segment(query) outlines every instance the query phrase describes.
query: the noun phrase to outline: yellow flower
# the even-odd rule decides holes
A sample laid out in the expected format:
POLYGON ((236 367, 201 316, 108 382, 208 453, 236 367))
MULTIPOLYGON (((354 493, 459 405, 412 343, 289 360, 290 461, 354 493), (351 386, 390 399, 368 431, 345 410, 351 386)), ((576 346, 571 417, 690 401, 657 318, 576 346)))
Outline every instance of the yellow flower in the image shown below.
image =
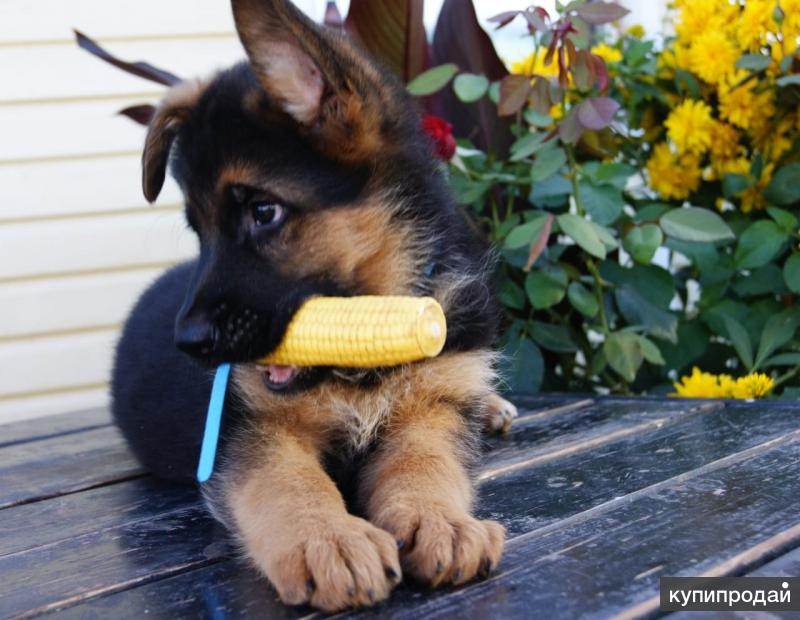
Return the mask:
POLYGON ((786 52, 791 54, 797 47, 797 38, 800 37, 800 0, 780 0, 780 5, 784 15, 784 20, 781 26, 784 41, 791 42, 793 49, 787 49, 786 52))
POLYGON ((591 48, 591 53, 598 56, 608 63, 615 63, 621 61, 623 57, 622 52, 618 49, 610 46, 604 43, 601 43, 591 48))
POLYGON ((541 47, 538 52, 533 52, 521 61, 512 63, 511 68, 511 73, 531 76, 535 75, 539 75, 547 77, 558 77, 558 66, 555 59, 549 65, 545 66, 544 62, 547 50, 541 47))
POLYGON ((726 0, 677 0, 675 4, 680 12, 678 21, 676 25, 676 32, 680 40, 687 43, 692 41, 703 33, 709 31, 727 31, 734 24, 739 12, 738 6, 733 5, 726 0))
POLYGON ((702 173, 698 156, 692 153, 674 154, 667 143, 660 143, 654 147, 652 155, 647 164, 647 168, 650 187, 664 198, 669 199, 683 199, 687 197, 699 187, 702 173))
POLYGON ((738 26, 737 33, 739 44, 744 49, 754 51, 758 49, 767 42, 768 33, 777 31, 777 26, 773 18, 774 11, 777 5, 776 0, 747 0, 738 26))
POLYGON ((710 84, 718 84, 730 73, 735 70, 735 64, 741 55, 741 53, 729 38, 722 31, 714 29, 703 32, 693 41, 689 52, 689 62, 692 72, 710 84))
POLYGON ((774 381, 768 376, 762 373, 753 373, 735 380, 730 375, 724 374, 716 375, 701 371, 698 367, 693 367, 691 376, 683 376, 680 381, 673 384, 676 390, 671 396, 690 398, 726 398, 747 399, 762 398, 768 395, 774 387, 774 381))
POLYGON ((760 178, 753 187, 748 188, 738 195, 741 203, 741 212, 748 213, 754 210, 764 210, 768 205, 767 201, 763 194, 764 191, 771 181, 773 176, 774 168, 774 164, 767 164, 764 167, 760 178))
POLYGON ((694 367, 690 376, 683 376, 680 381, 673 384, 676 391, 673 396, 688 398, 722 398, 726 396, 725 390, 731 385, 732 379, 726 375, 722 375, 718 376, 702 371, 698 368, 694 367), (724 377, 724 388, 719 381, 724 377))
POLYGON ((711 146, 714 123, 711 114, 712 110, 704 101, 687 100, 672 110, 665 122, 669 137, 680 152, 690 152, 702 155, 711 146))
POLYGON ((758 399, 767 396, 772 390, 774 386, 774 380, 766 374, 760 373, 754 373, 738 379, 732 389, 732 396, 737 399, 758 399))
POLYGON ((767 161, 776 162, 791 148, 797 135, 796 118, 792 113, 781 119, 777 124, 764 121, 759 123, 751 129, 751 136, 754 147, 762 153, 767 161))
POLYGON ((723 122, 714 122, 712 128, 711 134, 712 138, 710 149, 712 157, 722 160, 725 160, 737 157, 743 152, 743 148, 739 142, 740 138, 739 134, 735 128, 728 124, 723 122))
POLYGON ((627 29, 626 33, 636 38, 640 38, 640 39, 644 37, 646 33, 645 28, 640 24, 634 24, 627 29))
POLYGON ((743 84, 738 83, 749 75, 743 71, 738 72, 729 74, 720 85, 719 92, 719 111, 722 118, 743 129, 748 129, 755 125, 762 123, 775 113, 773 95, 770 90, 760 93, 755 93, 755 79, 743 84))

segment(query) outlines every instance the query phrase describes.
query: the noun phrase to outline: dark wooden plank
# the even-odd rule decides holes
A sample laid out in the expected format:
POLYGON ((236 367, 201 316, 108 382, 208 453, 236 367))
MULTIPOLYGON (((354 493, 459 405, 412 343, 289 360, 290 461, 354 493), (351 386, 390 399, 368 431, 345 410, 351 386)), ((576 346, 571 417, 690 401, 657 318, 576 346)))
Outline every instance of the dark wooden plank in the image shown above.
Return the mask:
MULTIPOLYGON (((482 517, 501 520, 511 535, 517 535, 548 524, 620 496, 630 493, 741 451, 800 428, 800 419, 791 407, 759 409, 751 406, 730 404, 726 408, 697 410, 692 414, 670 418, 669 422, 644 434, 625 435, 596 449, 568 452, 557 440, 548 447, 558 455, 568 453, 561 458, 552 458, 547 451, 539 452, 540 458, 526 468, 504 472, 481 482, 479 513, 482 517)), ((497 471, 490 462, 490 469, 481 475, 497 471)))
MULTIPOLYGON (((605 618, 657 593, 659 574, 696 574, 715 570, 800 521, 793 504, 800 490, 800 432, 731 456, 583 512, 511 540, 497 576, 455 591, 430 591, 402 586, 388 602, 355 615, 379 618, 459 617, 474 618, 529 618, 538 614, 572 617, 581 616, 605 618)), ((250 570, 228 560, 221 564, 82 603, 62 614, 66 617, 108 617, 135 618, 156 610, 165 617, 195 617, 211 615, 213 609, 225 618, 294 617, 307 613, 307 608, 288 610, 275 603, 274 593, 250 570)), ((800 539, 800 524, 796 536, 800 539)))
MULTIPOLYGON (((648 487, 754 446, 798 428, 800 421, 789 407, 762 409, 750 406, 733 405, 726 409, 714 408, 677 417, 674 424, 666 424, 645 435, 629 435, 605 446, 600 451, 576 452, 567 458, 547 461, 538 466, 505 474, 484 482, 481 488, 481 515, 498 519, 508 527, 511 535, 547 526, 556 526, 561 521, 630 493, 640 492, 648 487)), ((141 602, 165 601, 170 614, 201 614, 207 599, 200 596, 194 603, 183 597, 174 602, 170 591, 179 582, 186 588, 206 594, 210 589, 230 617, 247 616, 263 605, 266 611, 274 608, 274 593, 268 588, 254 589, 251 585, 259 579, 231 563, 227 574, 222 567, 202 569, 166 582, 148 584, 146 593, 137 592, 140 588, 115 594, 113 600, 83 603, 80 609, 99 613, 108 609, 130 609, 131 618, 145 612, 141 602), (189 585, 196 582, 203 585, 199 587, 189 585)), ((398 594, 401 605, 412 605, 428 596, 424 592, 412 591, 398 594)))
POLYGON ((760 565, 769 549, 765 542, 792 546, 800 543, 800 519, 795 504, 800 492, 800 430, 790 436, 761 445, 628 496, 621 497, 547 527, 541 528, 510 541, 499 573, 488 580, 453 592, 435 591, 418 604, 399 591, 391 604, 360 612, 355 616, 380 618, 390 611, 393 618, 441 618, 456 614, 462 618, 528 618, 539 613, 561 617, 609 618, 616 615, 633 618, 657 612, 658 578, 662 575, 726 574, 724 567, 747 568, 738 558, 748 558, 760 565))
POLYGON ((48 546, 59 541, 143 520, 151 520, 161 514, 174 511, 180 508, 199 507, 202 502, 195 487, 172 484, 147 476, 138 479, 11 507, 0 512, 0 556, 11 553, 16 553, 37 547, 48 546))
POLYGON ((483 478, 491 476, 493 471, 500 472, 513 469, 545 454, 551 455, 591 449, 626 436, 644 434, 684 418, 723 408, 725 403, 719 402, 691 403, 678 400, 637 402, 628 400, 603 399, 581 407, 553 415, 542 412, 532 415, 527 415, 516 421, 507 435, 488 440, 490 451, 486 458, 487 469, 492 470, 482 473, 483 478))
POLYGON ((53 437, 33 442, 11 445, 0 450, 0 508, 52 496, 63 494, 141 475, 143 470, 128 449, 121 435, 115 427, 109 426, 74 434, 53 437))
POLYGON ((49 416, 23 421, 0 425, 0 448, 14 444, 26 442, 108 426, 112 423, 110 413, 107 408, 96 408, 71 413, 49 416))
POLYGON ((225 534, 204 510, 189 506, 162 514, 152 519, 130 523, 57 542, 50 545, 0 557, 0 617, 32 615, 74 603, 89 597, 116 591, 215 562, 229 552, 225 534))

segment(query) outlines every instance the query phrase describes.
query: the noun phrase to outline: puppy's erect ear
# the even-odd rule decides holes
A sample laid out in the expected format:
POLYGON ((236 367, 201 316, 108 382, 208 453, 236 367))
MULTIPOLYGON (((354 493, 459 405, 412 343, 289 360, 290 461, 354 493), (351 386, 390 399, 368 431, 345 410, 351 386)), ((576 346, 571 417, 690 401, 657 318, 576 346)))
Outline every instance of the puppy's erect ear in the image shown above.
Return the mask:
POLYGON ((383 120, 400 104, 387 88, 387 80, 371 61, 342 33, 317 25, 287 0, 231 0, 237 31, 262 88, 289 114, 301 124, 316 131, 323 149, 335 158, 352 161, 365 159, 374 155, 382 145, 379 135, 383 120))
POLYGON ((181 125, 194 107, 205 88, 205 83, 195 80, 183 82, 171 88, 158 107, 149 124, 142 159, 142 180, 144 196, 151 204, 158 197, 164 182, 171 147, 181 125))
POLYGON ((300 123, 310 125, 317 121, 326 87, 326 76, 322 72, 333 67, 321 67, 318 51, 326 46, 319 28, 290 3, 284 0, 232 0, 232 8, 237 30, 252 65, 263 87, 291 115, 300 123))

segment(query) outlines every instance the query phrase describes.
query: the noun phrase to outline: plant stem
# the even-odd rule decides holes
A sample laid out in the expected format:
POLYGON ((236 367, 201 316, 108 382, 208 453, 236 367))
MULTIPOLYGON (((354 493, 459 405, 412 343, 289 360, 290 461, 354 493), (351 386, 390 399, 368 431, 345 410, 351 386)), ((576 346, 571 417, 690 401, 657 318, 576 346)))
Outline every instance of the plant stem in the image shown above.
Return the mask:
POLYGON ((775 380, 773 387, 773 391, 774 390, 786 383, 796 376, 800 371, 800 366, 796 366, 791 370, 785 373, 775 380))

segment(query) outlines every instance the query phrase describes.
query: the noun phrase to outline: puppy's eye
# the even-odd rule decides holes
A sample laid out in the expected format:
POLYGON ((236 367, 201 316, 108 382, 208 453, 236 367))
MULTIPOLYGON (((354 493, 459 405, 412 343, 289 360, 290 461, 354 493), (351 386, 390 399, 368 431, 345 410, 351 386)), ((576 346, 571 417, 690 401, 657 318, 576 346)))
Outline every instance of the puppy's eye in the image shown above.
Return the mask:
POLYGON ((281 205, 276 203, 264 201, 254 202, 251 206, 251 211, 254 223, 258 228, 267 229, 274 229, 280 226, 283 222, 286 216, 286 209, 281 205))

